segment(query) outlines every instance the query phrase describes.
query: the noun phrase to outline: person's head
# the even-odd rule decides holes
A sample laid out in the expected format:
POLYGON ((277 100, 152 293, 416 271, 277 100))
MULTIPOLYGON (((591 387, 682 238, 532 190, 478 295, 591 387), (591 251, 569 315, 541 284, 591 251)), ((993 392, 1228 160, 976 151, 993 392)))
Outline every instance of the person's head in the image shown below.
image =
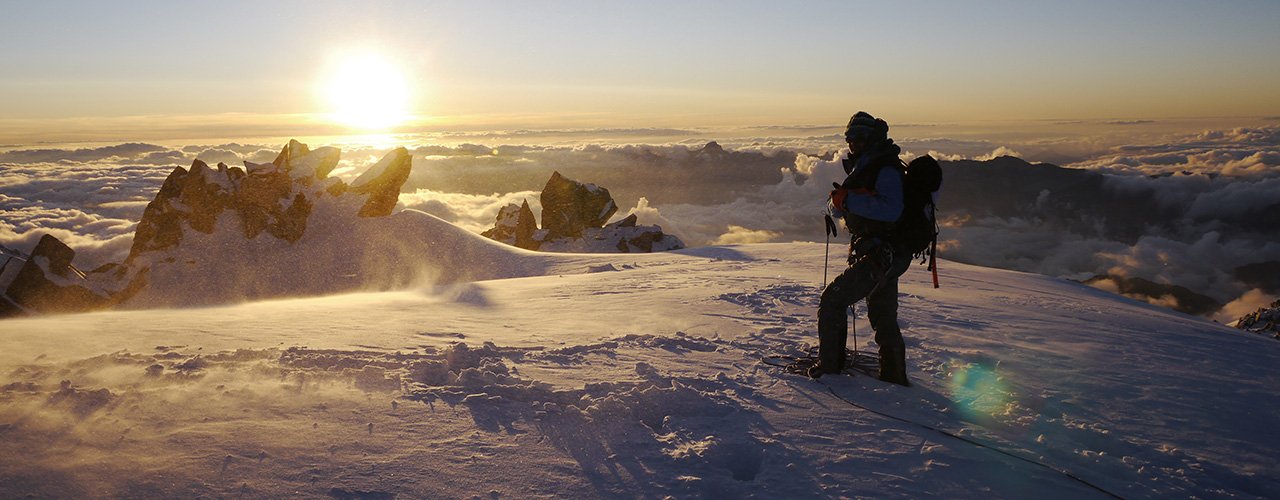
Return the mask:
POLYGON ((845 140, 853 154, 858 154, 866 150, 873 145, 887 139, 887 135, 889 127, 885 121, 877 118, 863 111, 858 111, 849 121, 845 131, 845 140))

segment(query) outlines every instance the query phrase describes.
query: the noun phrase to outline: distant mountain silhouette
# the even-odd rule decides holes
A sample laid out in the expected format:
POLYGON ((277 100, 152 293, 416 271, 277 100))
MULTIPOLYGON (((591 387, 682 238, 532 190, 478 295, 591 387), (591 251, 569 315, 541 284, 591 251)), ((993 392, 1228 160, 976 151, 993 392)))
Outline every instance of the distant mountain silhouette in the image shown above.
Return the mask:
POLYGON ((1280 261, 1266 261, 1237 267, 1234 271, 1234 276, 1248 286, 1261 289, 1268 294, 1280 294, 1280 261))
POLYGON ((1190 205, 1162 203, 1155 190, 1119 187, 1104 174, 1091 170, 1066 168, 1044 163, 1029 163, 1019 158, 1004 156, 987 161, 967 160, 941 162, 944 172, 945 209, 949 213, 964 212, 979 216, 1016 217, 1034 219, 1051 228, 1058 228, 1087 237, 1100 237, 1132 244, 1143 236, 1158 234, 1180 239, 1189 224, 1198 223, 1216 226, 1226 239, 1251 233, 1257 235, 1272 235, 1280 233, 1280 202, 1267 208, 1224 215, 1220 213, 1204 216, 1193 213, 1190 205))
POLYGON ((1094 285, 1105 280, 1115 283, 1119 292, 1124 295, 1140 298, 1160 299, 1172 296, 1177 301, 1173 309, 1193 315, 1205 315, 1213 313, 1221 309, 1223 305, 1210 297, 1200 294, 1181 286, 1156 283, 1142 278, 1107 275, 1100 275, 1085 281, 1085 284, 1094 285))

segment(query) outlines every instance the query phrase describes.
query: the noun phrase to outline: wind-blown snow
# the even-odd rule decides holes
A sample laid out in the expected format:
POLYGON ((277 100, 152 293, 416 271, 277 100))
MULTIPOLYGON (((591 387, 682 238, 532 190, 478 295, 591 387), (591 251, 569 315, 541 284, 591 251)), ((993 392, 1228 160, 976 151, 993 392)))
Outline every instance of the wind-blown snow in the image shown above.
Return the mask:
POLYGON ((183 254, 171 259, 168 251, 152 261, 148 287, 125 304, 129 307, 183 306, 227 303, 267 297, 302 296, 357 290, 402 288, 415 284, 445 283, 543 274, 559 265, 573 266, 574 259, 543 256, 491 241, 416 210, 404 210, 386 217, 356 219, 351 216, 358 204, 317 204, 306 233, 295 243, 264 236, 248 240, 238 231, 225 229, 238 227, 228 212, 218 223, 220 230, 207 235, 187 230, 181 249, 183 254))
MULTIPOLYGON (((1274 460, 1280 404, 1276 342, 1054 278, 941 262, 942 289, 932 289, 920 267, 905 275, 901 304, 912 389, 884 384, 865 376, 829 376, 817 381, 785 374, 761 362, 763 355, 807 353, 813 343, 823 246, 799 243, 714 247, 659 254, 549 256, 504 249, 493 271, 455 270, 473 279, 519 276, 387 292, 259 302, 216 308, 105 312, 4 321, 0 361, 0 496, 138 496, 531 497, 742 497, 1082 497, 1102 494, 1061 474, 919 427, 860 410, 835 397, 975 440, 1066 471, 1123 497, 1280 496, 1280 475, 1274 460)), ((447 243, 406 257, 492 252, 485 241, 447 243)), ((858 347, 868 349, 869 328, 858 320, 858 347)), ((461 267, 485 261, 472 258, 452 262, 461 267)))

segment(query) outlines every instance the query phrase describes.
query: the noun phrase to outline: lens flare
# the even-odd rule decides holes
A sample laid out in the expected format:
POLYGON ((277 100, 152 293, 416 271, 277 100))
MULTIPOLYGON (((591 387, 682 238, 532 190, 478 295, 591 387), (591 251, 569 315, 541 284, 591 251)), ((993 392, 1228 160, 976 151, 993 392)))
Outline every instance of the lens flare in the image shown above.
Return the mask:
POLYGON ((950 385, 951 397, 957 408, 968 416, 980 416, 991 417, 1007 410, 1009 394, 1004 381, 997 373, 995 368, 975 363, 953 363, 950 385))

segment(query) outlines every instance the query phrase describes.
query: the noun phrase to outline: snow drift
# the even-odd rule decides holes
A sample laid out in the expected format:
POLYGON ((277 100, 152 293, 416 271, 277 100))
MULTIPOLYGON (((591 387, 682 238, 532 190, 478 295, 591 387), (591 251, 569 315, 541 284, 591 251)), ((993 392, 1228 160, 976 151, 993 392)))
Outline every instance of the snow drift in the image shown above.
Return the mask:
MULTIPOLYGON (((259 302, 203 309, 122 311, 5 320, 0 375, 0 496, 138 496, 529 497, 533 496, 608 497, 1015 497, 1078 498, 1104 494, 1064 473, 1126 498, 1280 496, 1275 462, 1280 354, 1274 341, 1055 278, 941 262, 942 289, 933 290, 924 271, 909 271, 903 281, 900 315, 908 344, 909 390, 861 376, 805 380, 761 363, 764 355, 808 353, 813 345, 823 246, 816 244, 767 244, 693 249, 661 254, 578 255, 570 265, 537 254, 534 263, 598 271, 472 282, 399 291, 259 302), (1050 466, 1039 467, 917 425, 922 424, 1050 466), (903 420, 854 408, 849 401, 903 420)), ((857 322, 858 346, 869 351, 866 322, 857 322)))

